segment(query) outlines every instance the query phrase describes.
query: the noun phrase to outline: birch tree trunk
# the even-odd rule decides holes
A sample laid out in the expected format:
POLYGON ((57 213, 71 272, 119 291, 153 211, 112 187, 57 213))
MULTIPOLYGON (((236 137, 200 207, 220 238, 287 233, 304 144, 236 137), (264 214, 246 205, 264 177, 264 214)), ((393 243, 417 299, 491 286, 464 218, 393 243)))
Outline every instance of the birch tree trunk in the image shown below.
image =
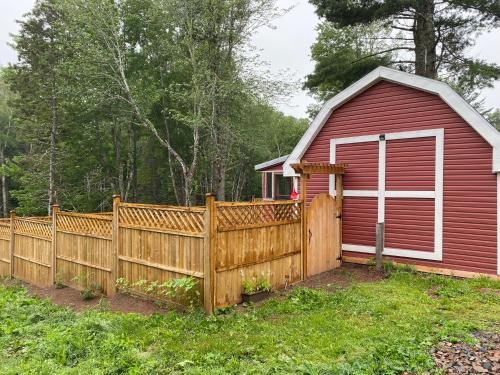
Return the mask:
MULTIPOLYGON (((8 189, 6 176, 3 172, 1 175, 2 195, 2 215, 4 218, 8 217, 9 210, 8 203, 8 189)), ((5 147, 1 145, 0 150, 0 167, 4 167, 5 165, 5 147)))

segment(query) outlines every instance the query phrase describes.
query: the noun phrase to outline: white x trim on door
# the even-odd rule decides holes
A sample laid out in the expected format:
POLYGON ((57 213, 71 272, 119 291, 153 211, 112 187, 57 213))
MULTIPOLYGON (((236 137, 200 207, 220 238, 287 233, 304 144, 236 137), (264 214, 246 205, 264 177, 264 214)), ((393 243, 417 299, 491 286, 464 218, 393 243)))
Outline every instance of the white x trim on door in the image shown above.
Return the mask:
MULTIPOLYGON (((433 260, 442 260, 443 210, 443 169, 444 147, 444 129, 439 129, 403 132, 350 137, 334 139, 330 140, 330 163, 336 163, 336 145, 370 142, 379 142, 378 179, 378 190, 344 190, 344 197, 378 197, 378 222, 385 222, 385 198, 417 198, 434 199, 435 203, 434 232, 434 252, 394 248, 384 248, 383 255, 433 260), (433 191, 415 191, 395 190, 387 191, 385 186, 386 166, 386 142, 392 140, 423 138, 424 137, 435 137, 435 185, 433 191)), ((375 253, 375 246, 348 244, 342 244, 342 250, 369 253, 375 253)), ((332 196, 336 195, 335 188, 335 176, 331 174, 329 182, 329 191, 332 196)), ((345 173, 349 173, 348 167, 345 173)))

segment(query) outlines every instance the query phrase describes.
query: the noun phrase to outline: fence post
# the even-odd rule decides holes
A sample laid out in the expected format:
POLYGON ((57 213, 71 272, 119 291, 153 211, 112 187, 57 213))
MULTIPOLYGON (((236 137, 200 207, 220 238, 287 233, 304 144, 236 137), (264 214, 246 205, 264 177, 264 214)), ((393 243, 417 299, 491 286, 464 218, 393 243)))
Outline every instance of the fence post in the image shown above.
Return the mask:
POLYGON ((207 313, 212 314, 215 307, 215 279, 216 275, 215 270, 215 254, 216 248, 215 244, 216 232, 216 209, 215 198, 213 194, 206 194, 205 230, 204 247, 204 299, 203 304, 207 313))
POLYGON ((383 265, 382 260, 382 254, 384 246, 384 222, 380 222, 376 224, 376 269, 380 271, 381 270, 383 265))
POLYGON ((338 245, 339 259, 336 259, 336 263, 339 262, 338 265, 342 264, 341 263, 342 257, 342 226, 343 204, 343 175, 339 174, 335 176, 335 181, 336 187, 335 185, 336 197, 336 213, 337 235, 338 245))
POLYGON ((54 204, 52 207, 52 265, 51 263, 52 269, 51 268, 52 274, 52 284, 55 284, 56 280, 56 276, 57 270, 56 271, 57 259, 57 214, 60 210, 60 206, 58 204, 54 204))
POLYGON ((15 240, 15 223, 16 213, 13 209, 11 212, 10 210, 10 225, 11 223, 10 232, 10 276, 14 278, 14 260, 15 240))
POLYGON ((113 208, 112 231, 112 243, 111 266, 111 281, 112 285, 108 292, 109 295, 112 296, 116 294, 116 281, 118 277, 118 272, 119 238, 119 206, 121 202, 121 196, 114 194, 113 197, 113 208))
POLYGON ((300 194, 302 198, 303 205, 302 220, 302 280, 307 279, 308 275, 307 262, 308 264, 308 240, 309 240, 308 236, 307 213, 307 180, 309 176, 305 174, 301 174, 300 179, 301 177, 301 189, 300 194))

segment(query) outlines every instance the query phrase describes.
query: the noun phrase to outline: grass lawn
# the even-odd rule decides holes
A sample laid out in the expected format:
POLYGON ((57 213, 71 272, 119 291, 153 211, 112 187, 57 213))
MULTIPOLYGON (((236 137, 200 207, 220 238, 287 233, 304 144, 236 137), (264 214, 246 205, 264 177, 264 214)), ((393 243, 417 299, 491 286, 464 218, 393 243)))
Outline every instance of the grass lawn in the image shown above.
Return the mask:
POLYGON ((500 295, 494 291, 500 289, 500 283, 486 279, 462 280, 432 275, 424 275, 394 268, 385 280, 368 283, 354 283, 347 288, 333 292, 298 287, 284 298, 269 301, 257 308, 249 307, 244 312, 228 309, 211 318, 199 313, 182 315, 174 312, 146 317, 136 314, 123 314, 91 309, 80 314, 53 304, 49 301, 30 297, 24 288, 0 285, 0 374, 92 374, 161 374, 168 373, 213 374, 239 373, 258 374, 296 373, 307 374, 399 374, 405 371, 417 373, 436 370, 428 350, 442 340, 458 340, 468 337, 468 333, 475 330, 500 331, 500 295))

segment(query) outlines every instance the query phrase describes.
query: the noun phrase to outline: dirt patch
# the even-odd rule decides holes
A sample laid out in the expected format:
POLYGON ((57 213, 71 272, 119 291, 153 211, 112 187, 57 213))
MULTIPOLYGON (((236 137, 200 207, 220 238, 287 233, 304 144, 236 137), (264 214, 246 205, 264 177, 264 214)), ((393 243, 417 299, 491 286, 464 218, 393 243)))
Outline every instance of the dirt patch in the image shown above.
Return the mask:
POLYGON ((103 308, 107 310, 125 313, 139 313, 145 315, 150 315, 154 313, 166 313, 165 309, 150 301, 146 301, 138 298, 122 294, 118 294, 109 298, 96 298, 89 300, 83 300, 80 295, 79 291, 68 287, 57 289, 54 287, 44 288, 21 282, 17 280, 5 280, 4 285, 21 285, 25 287, 31 295, 50 299, 53 303, 61 306, 68 307, 76 311, 81 311, 90 309, 103 308))
POLYGON ((441 297, 437 294, 438 288, 436 287, 432 287, 427 290, 427 295, 433 299, 437 299, 441 297))
POLYGON ((364 265, 346 263, 339 268, 316 275, 296 285, 312 288, 318 288, 328 290, 334 290, 340 288, 344 288, 356 282, 374 282, 379 281, 385 278, 384 273, 376 270, 375 268, 364 265))
POLYGON ((481 292, 485 294, 493 294, 497 296, 500 296, 500 290, 496 289, 485 288, 481 288, 480 291, 481 292))
POLYGON ((479 332, 472 335, 478 340, 478 344, 470 345, 462 342, 458 343, 445 342, 440 344, 437 348, 433 349, 432 354, 438 367, 448 374, 500 374, 500 334, 496 333, 479 332))

